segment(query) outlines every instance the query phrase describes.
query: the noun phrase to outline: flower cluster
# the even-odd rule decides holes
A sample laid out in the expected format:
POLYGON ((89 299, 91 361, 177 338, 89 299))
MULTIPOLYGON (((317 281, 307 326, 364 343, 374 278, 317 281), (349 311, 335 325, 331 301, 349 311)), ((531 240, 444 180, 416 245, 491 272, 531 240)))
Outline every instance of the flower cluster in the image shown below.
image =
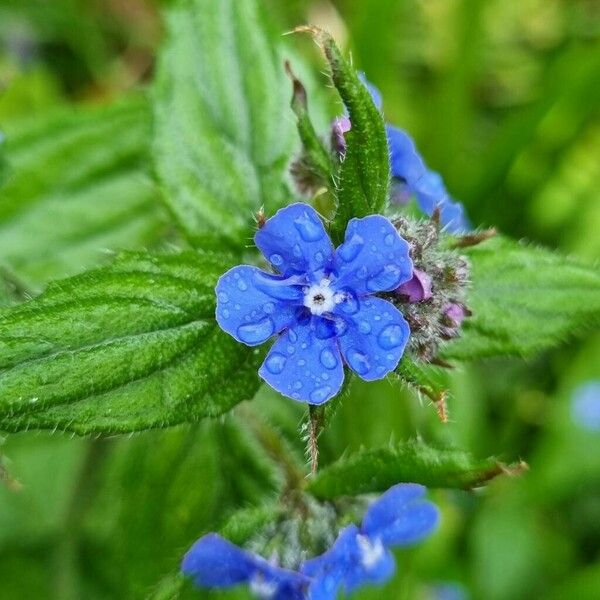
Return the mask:
POLYGON ((366 584, 382 584, 394 574, 395 562, 390 549, 415 543, 430 535, 437 526, 439 516, 437 508, 424 498, 426 489, 416 484, 400 484, 391 488, 368 508, 360 526, 350 525, 342 530, 331 548, 321 555, 303 562, 294 569, 284 569, 276 564, 231 543, 216 534, 209 534, 197 541, 184 558, 182 568, 184 574, 192 577, 198 586, 204 588, 225 588, 247 583, 255 597, 265 600, 336 600, 339 590, 348 593, 366 584))
MULTIPOLYGON (((436 209, 440 211, 441 222, 447 231, 457 233, 469 230, 470 226, 462 205, 451 198, 439 173, 431 170, 427 167, 414 142, 407 132, 387 123, 386 130, 390 152, 391 170, 393 179, 392 198, 395 202, 404 204, 414 196, 423 212, 431 217, 436 209)), ((332 126, 332 147, 342 156, 346 146, 344 134, 352 128, 347 114, 336 119, 332 126)), ((376 106, 382 109, 382 100, 380 92, 362 76, 363 82, 369 91, 376 106)))
POLYGON ((459 336, 462 321, 471 314, 466 305, 466 293, 468 286, 470 273, 469 262, 453 249, 448 249, 440 237, 440 228, 436 219, 415 221, 402 217, 393 220, 400 234, 409 243, 409 252, 414 266, 412 278, 400 286, 393 295, 393 301, 401 309, 409 324, 411 332, 408 348, 412 355, 428 362, 436 358, 440 346, 444 341, 459 336))
POLYGON ((260 376, 277 391, 296 400, 317 404, 325 402, 340 390, 344 376, 344 363, 364 380, 370 381, 383 378, 397 367, 409 337, 409 326, 401 313, 391 302, 375 297, 376 293, 393 291, 413 277, 408 245, 389 220, 377 214, 349 221, 343 245, 334 248, 316 211, 307 204, 297 203, 285 207, 265 222, 255 235, 255 243, 277 274, 268 273, 249 265, 237 266, 225 273, 216 285, 217 299, 216 317, 220 327, 239 341, 251 346, 262 344, 274 335, 278 336, 259 371, 260 376))

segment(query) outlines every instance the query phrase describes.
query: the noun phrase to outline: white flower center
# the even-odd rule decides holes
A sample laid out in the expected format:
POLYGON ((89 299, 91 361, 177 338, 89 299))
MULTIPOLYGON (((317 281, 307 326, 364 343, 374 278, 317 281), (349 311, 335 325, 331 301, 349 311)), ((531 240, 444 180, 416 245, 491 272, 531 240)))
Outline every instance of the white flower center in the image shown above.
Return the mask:
POLYGON ((385 555, 385 550, 382 542, 378 539, 371 541, 368 537, 361 535, 357 535, 357 541, 361 554, 361 561, 363 566, 368 570, 374 567, 381 559, 385 555))
POLYGON ((315 315, 321 315, 327 312, 331 312, 336 304, 344 300, 344 293, 336 293, 330 288, 331 280, 323 278, 320 282, 304 289, 304 305, 315 315))
POLYGON ((251 578, 249 587, 251 594, 255 597, 261 600, 270 600, 276 595, 278 585, 272 581, 267 581, 262 574, 258 573, 251 578))

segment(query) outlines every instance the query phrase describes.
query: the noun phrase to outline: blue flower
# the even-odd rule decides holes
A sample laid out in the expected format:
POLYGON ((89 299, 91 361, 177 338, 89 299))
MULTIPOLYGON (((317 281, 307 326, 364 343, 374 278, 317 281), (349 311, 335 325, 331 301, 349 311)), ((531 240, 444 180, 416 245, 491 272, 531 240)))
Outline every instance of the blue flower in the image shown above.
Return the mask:
MULTIPOLYGON (((392 189, 392 200, 398 203, 406 203, 414 195, 422 211, 431 217, 437 207, 440 211, 441 224, 450 232, 457 233, 468 231, 471 227, 465 213, 463 205, 451 198, 439 173, 428 169, 413 140, 406 131, 387 124, 386 129, 388 143, 390 152, 391 172, 393 178, 392 189)), ((336 142, 334 146, 340 154, 344 153, 343 133, 350 130, 351 125, 347 117, 334 120, 332 139, 336 142), (344 126, 340 127, 341 122, 344 126)), ((360 78, 369 91, 377 108, 382 109, 382 98, 379 90, 366 79, 363 73, 360 78)))
POLYGON ((321 404, 336 394, 342 387, 344 362, 363 379, 369 381, 383 378, 398 365, 409 336, 409 327, 402 315, 390 302, 373 296, 377 292, 392 291, 412 277, 412 265, 407 242, 401 238, 389 220, 377 214, 349 221, 343 244, 335 250, 316 211, 306 204, 296 203, 282 209, 259 229, 254 237, 256 245, 278 274, 267 273, 255 267, 244 265, 235 267, 223 275, 216 286, 217 298, 216 317, 220 327, 239 341, 250 346, 262 344, 274 335, 278 336, 259 371, 260 376, 276 390, 289 397, 313 404, 321 404))
POLYGON ((311 600, 334 600, 340 588, 349 593, 367 583, 382 584, 393 575, 395 568, 395 560, 389 548, 408 545, 419 541, 430 535, 437 525, 439 517, 437 507, 424 499, 425 487, 415 484, 400 484, 391 488, 368 508, 360 528, 354 525, 347 526, 340 534, 332 548, 322 555, 304 563, 301 572, 314 580, 311 586, 311 600))
POLYGON ((582 427, 590 431, 600 431, 600 380, 591 380, 578 387, 575 391, 572 402, 572 413, 574 421, 582 427))
POLYGON ((247 552, 216 534, 212 533, 204 536, 195 543, 185 556, 182 563, 182 570, 185 575, 192 577, 198 587, 210 589, 220 589, 247 584, 254 596, 262 600, 305 600, 310 580, 302 574, 273 565, 260 556, 247 552))

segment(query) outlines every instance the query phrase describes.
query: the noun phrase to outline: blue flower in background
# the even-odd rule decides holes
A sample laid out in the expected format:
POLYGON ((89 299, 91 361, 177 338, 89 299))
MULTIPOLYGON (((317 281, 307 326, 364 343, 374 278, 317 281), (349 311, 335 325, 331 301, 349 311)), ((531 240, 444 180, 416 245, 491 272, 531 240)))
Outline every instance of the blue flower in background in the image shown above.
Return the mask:
POLYGON ((242 549, 216 534, 212 533, 206 535, 196 542, 184 557, 181 571, 186 575, 192 577, 198 587, 212 589, 224 589, 246 583, 255 597, 263 600, 305 600, 309 582, 308 578, 294 571, 283 569, 271 564, 263 558, 242 549))
POLYGON ((365 584, 382 584, 394 575, 395 563, 390 548, 408 545, 420 541, 432 533, 438 524, 439 516, 436 506, 425 499, 426 488, 416 484, 400 484, 393 487, 385 493, 368 508, 360 528, 354 525, 350 525, 342 531, 332 548, 324 554, 305 563, 302 568, 302 573, 315 580, 311 587, 311 600, 335 600, 339 589, 349 593, 365 584))
MULTIPOLYGON (((439 173, 428 169, 413 140, 406 131, 387 124, 386 131, 390 151, 391 171, 393 179, 392 192, 392 200, 398 203, 406 203, 414 195, 422 211, 431 217, 437 207, 440 211, 441 224, 450 232, 457 233, 468 231, 471 227, 465 214, 463 205, 451 198, 439 173)), ((334 121, 332 138, 336 149, 342 154, 345 150, 343 134, 352 128, 348 117, 340 117, 334 121)), ((378 89, 374 86, 361 74, 361 79, 369 91, 377 108, 382 109, 382 98, 378 89)))
POLYGON ((361 527, 351 525, 342 530, 332 548, 320 556, 307 561, 296 571, 284 569, 255 554, 251 553, 212 533, 203 537, 194 544, 183 559, 182 570, 185 575, 192 577, 197 586, 209 589, 223 589, 246 583, 254 596, 262 600, 336 600, 341 589, 348 593, 366 584, 382 584, 393 575, 395 568, 394 558, 389 549, 415 543, 430 535, 437 526, 439 516, 436 506, 425 499, 425 488, 416 484, 400 484, 391 488, 372 504, 365 514, 361 527))
POLYGON ((377 292, 392 291, 412 277, 412 266, 407 242, 401 238, 389 220, 377 214, 349 221, 343 245, 335 250, 316 211, 306 204, 298 203, 283 208, 257 231, 255 238, 256 245, 278 274, 267 273, 255 267, 244 265, 235 267, 223 275, 216 286, 217 298, 216 318, 221 328, 238 340, 250 346, 262 344, 274 335, 279 335, 259 371, 260 376, 277 391, 296 400, 316 404, 324 403, 340 390, 344 377, 343 362, 363 379, 369 381, 383 378, 398 365, 409 336, 409 327, 402 315, 390 302, 373 296, 377 292))
POLYGON ((576 389, 572 400, 572 412, 573 418, 577 424, 586 429, 592 431, 600 431, 600 380, 593 380, 585 383, 576 389))

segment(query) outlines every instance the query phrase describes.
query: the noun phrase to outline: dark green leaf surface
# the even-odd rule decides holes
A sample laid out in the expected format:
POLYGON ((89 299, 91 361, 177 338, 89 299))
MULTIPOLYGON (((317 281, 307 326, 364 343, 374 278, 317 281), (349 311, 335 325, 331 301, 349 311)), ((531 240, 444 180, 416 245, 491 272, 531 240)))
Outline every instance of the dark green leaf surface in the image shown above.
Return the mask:
POLYGON ((337 192, 338 204, 337 212, 332 225, 332 235, 339 241, 343 235, 348 221, 354 217, 362 217, 369 214, 382 212, 387 202, 390 176, 389 153, 383 116, 374 104, 366 87, 359 79, 356 71, 344 57, 330 35, 316 28, 301 29, 313 34, 323 49, 330 67, 332 80, 345 105, 352 124, 352 130, 345 135, 347 146, 345 157, 341 167, 337 192))
POLYGON ((70 275, 106 260, 109 249, 133 249, 155 245, 165 234, 166 223, 156 188, 146 171, 149 161, 147 153, 150 143, 150 113, 146 100, 140 96, 107 108, 82 109, 62 111, 13 130, 4 144, 10 169, 0 190, 0 268, 9 280, 16 278, 28 291, 38 291, 51 279, 70 275))
POLYGON ((437 449, 417 441, 410 441, 402 444, 385 448, 364 450, 342 458, 337 462, 323 469, 308 485, 308 491, 318 498, 324 500, 346 495, 355 495, 374 492, 381 492, 398 483, 405 482, 419 483, 429 487, 470 489, 481 485, 503 472, 503 467, 495 458, 477 460, 464 451, 456 449, 437 449))
POLYGON ((123 256, 111 266, 52 284, 45 293, 28 303, 0 312, 0 430, 16 431, 29 428, 57 428, 80 432, 124 432, 164 426, 221 414, 242 400, 252 397, 259 384, 257 373, 259 353, 238 343, 219 329, 214 319, 214 286, 218 276, 232 263, 229 254, 189 253, 162 255, 131 254, 123 256))
POLYGON ((600 270, 592 265, 588 265, 548 250, 498 237, 467 251, 472 264, 472 286, 468 298, 469 307, 473 312, 473 317, 465 320, 462 337, 448 345, 444 353, 445 357, 463 359, 504 355, 527 355, 558 345, 567 339, 595 329, 600 323, 600 270))
POLYGON ((164 186, 167 204, 183 230, 193 243, 201 244, 207 234, 215 235, 237 249, 248 244, 252 214, 264 205, 268 215, 289 199, 283 183, 286 169, 296 137, 288 101, 288 83, 285 78, 282 59, 272 43, 277 35, 268 35, 255 0, 188 0, 179 3, 167 13, 168 39, 161 57, 155 91, 155 114, 156 120, 155 153, 157 170, 164 186))

